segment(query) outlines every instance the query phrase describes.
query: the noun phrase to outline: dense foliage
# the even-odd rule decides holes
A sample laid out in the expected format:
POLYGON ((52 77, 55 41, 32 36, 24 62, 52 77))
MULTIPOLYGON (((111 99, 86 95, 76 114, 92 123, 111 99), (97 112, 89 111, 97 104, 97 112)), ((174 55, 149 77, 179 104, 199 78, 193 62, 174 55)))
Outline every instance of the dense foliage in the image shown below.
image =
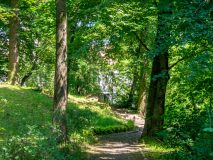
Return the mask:
MULTIPOLYGON (((213 155, 213 98, 213 65, 212 44, 213 40, 212 25, 213 15, 212 0, 143 0, 67 0, 68 22, 68 89, 70 94, 96 96, 100 101, 104 101, 118 107, 124 107, 138 110, 145 116, 146 109, 149 105, 147 99, 153 100, 148 98, 150 89, 149 84, 153 81, 165 78, 164 74, 168 72, 168 85, 166 84, 165 110, 160 118, 165 121, 159 130, 153 135, 160 139, 169 146, 177 149, 165 157, 169 159, 211 159, 213 155), (167 52, 168 68, 157 75, 151 76, 153 59, 160 56, 167 52)), ((54 91, 55 51, 55 5, 54 0, 18 0, 18 16, 19 20, 18 33, 19 67, 16 84, 34 88, 52 96, 54 91)), ((9 35, 9 20, 15 14, 11 8, 9 0, 0 1, 0 82, 6 82, 8 77, 9 35)), ((8 142, 7 151, 9 157, 15 146, 25 139, 15 137, 8 142)), ((96 133, 119 131, 123 127, 116 129, 97 127, 96 133)), ((82 125, 88 123, 88 119, 80 119, 82 125)), ((45 147, 45 144, 39 142, 40 148, 45 147)), ((68 110, 68 114, 75 116, 75 114, 68 110)), ((36 155, 37 151, 28 151, 36 155)), ((35 139, 40 133, 35 133, 35 139)), ((0 102, 3 103, 1 96, 0 102)))

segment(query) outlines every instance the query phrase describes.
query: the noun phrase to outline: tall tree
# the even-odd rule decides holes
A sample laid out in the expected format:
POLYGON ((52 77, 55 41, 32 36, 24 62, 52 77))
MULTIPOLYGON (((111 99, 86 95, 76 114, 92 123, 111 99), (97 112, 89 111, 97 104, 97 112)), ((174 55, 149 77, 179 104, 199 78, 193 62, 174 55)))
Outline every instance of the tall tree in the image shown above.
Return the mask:
POLYGON ((165 107, 165 101, 166 89, 169 78, 169 71, 168 60, 169 54, 168 56, 169 42, 168 44, 169 36, 169 32, 170 32, 168 20, 172 13, 171 10, 171 2, 167 1, 160 1, 157 6, 158 10, 158 25, 156 38, 155 43, 155 48, 154 52, 155 52, 152 65, 151 78, 149 89, 148 98, 148 102, 146 112, 146 117, 145 126, 144 130, 143 135, 153 135, 156 131, 160 130, 163 124, 163 118, 165 107))
POLYGON ((11 0, 11 7, 13 10, 13 15, 10 20, 10 22, 9 29, 10 27, 9 36, 9 63, 8 82, 14 85, 16 83, 17 77, 18 67, 19 61, 18 46, 18 42, 17 29, 19 24, 18 17, 18 0, 11 0))
POLYGON ((150 50, 146 44, 147 42, 147 37, 148 29, 149 27, 147 23, 147 26, 143 32, 142 30, 141 38, 139 35, 135 34, 137 39, 139 42, 142 49, 141 55, 142 53, 143 55, 141 59, 142 59, 140 66, 141 66, 140 73, 140 85, 139 89, 138 100, 137 104, 138 110, 141 116, 144 117, 145 117, 146 113, 147 102, 148 94, 148 83, 147 79, 149 75, 149 69, 150 71, 149 62, 150 61, 148 57, 144 55, 148 55, 147 54, 146 52, 150 51, 150 50))
POLYGON ((202 48, 197 44, 201 44, 201 46, 205 46, 205 52, 208 52, 208 45, 211 40, 210 35, 213 35, 208 32, 203 32, 203 30, 208 31, 211 25, 209 25, 210 12, 208 11, 208 7, 209 1, 193 1, 193 3, 186 1, 171 1, 165 0, 161 1, 157 4, 158 14, 158 25, 155 43, 154 55, 152 67, 151 80, 149 90, 147 109, 145 126, 144 130, 143 135, 153 135, 157 131, 161 129, 164 123, 165 101, 166 90, 169 79, 169 70, 175 66, 180 62, 191 58, 199 54, 203 53, 202 48), (181 58, 169 66, 168 61, 169 57, 175 57, 172 49, 176 44, 176 49, 180 45, 182 49, 180 54, 181 58), (190 51, 191 52, 187 51, 187 47, 182 46, 188 45, 195 48, 190 51), (188 19, 187 23, 185 23, 184 19, 188 19), (202 25, 201 25, 200 21, 203 21, 202 25), (207 9, 204 12, 204 8, 207 9), (183 54, 184 52, 185 49, 185 54, 183 54), (192 13, 194 13, 192 17, 192 13))
POLYGON ((62 142, 66 142, 67 138, 67 131, 66 116, 67 96, 67 17, 66 4, 66 0, 56 0, 56 52, 56 56, 55 75, 54 96, 54 106, 53 119, 53 123, 57 130, 58 131, 60 132, 59 135, 58 139, 60 143, 62 142))

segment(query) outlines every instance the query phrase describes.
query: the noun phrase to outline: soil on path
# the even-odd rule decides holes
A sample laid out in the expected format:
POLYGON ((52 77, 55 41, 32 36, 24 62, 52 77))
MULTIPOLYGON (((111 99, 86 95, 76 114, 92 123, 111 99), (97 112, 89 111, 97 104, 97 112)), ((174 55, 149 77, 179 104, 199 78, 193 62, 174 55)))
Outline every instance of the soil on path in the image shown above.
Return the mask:
POLYGON ((115 110, 116 113, 124 118, 128 120, 129 119, 133 120, 135 123, 135 127, 134 129, 130 131, 105 135, 99 137, 99 142, 96 144, 88 147, 88 151, 87 152, 89 157, 87 158, 90 160, 149 160, 146 158, 144 158, 144 153, 143 155, 142 148, 143 146, 139 143, 138 142, 142 133, 142 131, 144 124, 144 120, 137 114, 133 114, 129 113, 125 110, 115 110))

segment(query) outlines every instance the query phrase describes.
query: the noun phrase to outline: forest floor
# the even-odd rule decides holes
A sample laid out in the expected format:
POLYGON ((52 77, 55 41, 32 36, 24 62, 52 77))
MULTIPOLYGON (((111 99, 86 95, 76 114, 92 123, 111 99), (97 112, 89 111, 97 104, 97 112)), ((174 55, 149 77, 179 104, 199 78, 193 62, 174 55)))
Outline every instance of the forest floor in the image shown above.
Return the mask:
POLYGON ((89 160, 148 160, 148 158, 145 158, 144 152, 143 147, 144 149, 144 144, 140 143, 140 139, 144 125, 144 119, 143 119, 137 114, 129 113, 127 110, 123 109, 117 109, 116 108, 115 113, 127 120, 133 120, 135 124, 135 128, 134 129, 130 131, 105 135, 99 136, 98 143, 88 146, 88 152, 87 150, 89 160))

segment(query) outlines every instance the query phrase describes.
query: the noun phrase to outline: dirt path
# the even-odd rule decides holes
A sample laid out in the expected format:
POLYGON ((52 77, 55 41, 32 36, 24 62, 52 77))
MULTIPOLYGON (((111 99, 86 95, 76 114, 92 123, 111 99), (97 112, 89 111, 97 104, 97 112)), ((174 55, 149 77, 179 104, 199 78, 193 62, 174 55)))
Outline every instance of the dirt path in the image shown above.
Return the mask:
POLYGON ((89 146, 88 152, 89 158, 89 160, 149 160, 145 158, 144 157, 142 150, 142 146, 137 142, 140 138, 144 124, 144 120, 136 114, 127 113, 125 110, 116 110, 115 112, 126 119, 131 119, 135 121, 135 125, 136 127, 131 131, 119 133, 117 133, 101 136, 99 139, 99 143, 92 146, 89 146))

